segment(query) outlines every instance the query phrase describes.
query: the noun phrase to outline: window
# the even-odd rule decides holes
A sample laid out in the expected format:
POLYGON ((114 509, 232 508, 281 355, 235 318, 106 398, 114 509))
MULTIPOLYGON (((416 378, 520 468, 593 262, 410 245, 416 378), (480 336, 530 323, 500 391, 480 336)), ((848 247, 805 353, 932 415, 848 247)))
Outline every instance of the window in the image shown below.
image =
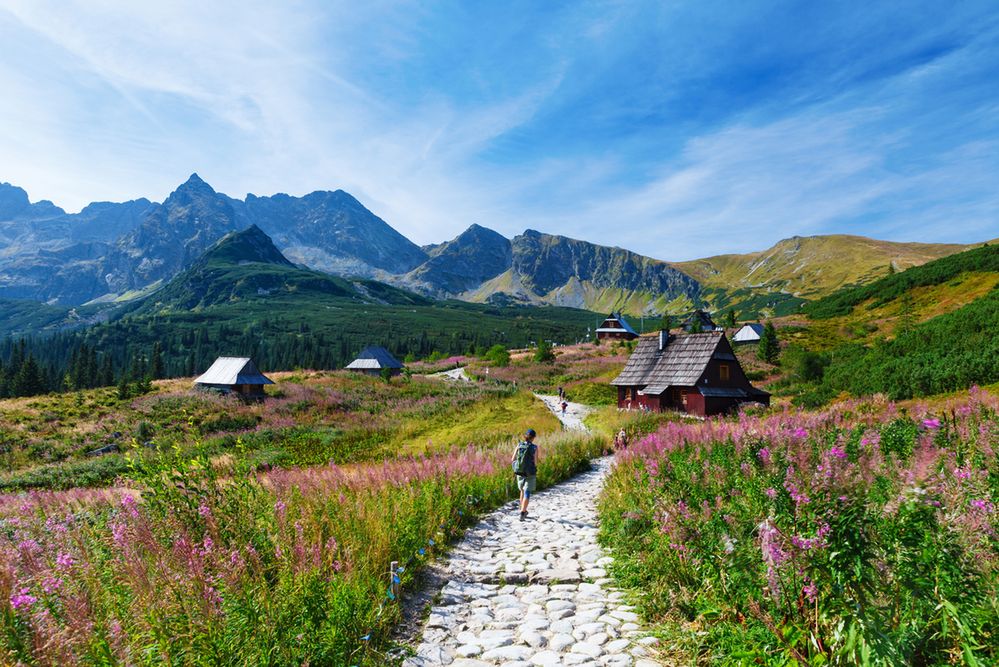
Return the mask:
POLYGON ((719 379, 722 381, 728 381, 730 378, 730 370, 728 364, 719 364, 718 371, 719 369, 719 379))

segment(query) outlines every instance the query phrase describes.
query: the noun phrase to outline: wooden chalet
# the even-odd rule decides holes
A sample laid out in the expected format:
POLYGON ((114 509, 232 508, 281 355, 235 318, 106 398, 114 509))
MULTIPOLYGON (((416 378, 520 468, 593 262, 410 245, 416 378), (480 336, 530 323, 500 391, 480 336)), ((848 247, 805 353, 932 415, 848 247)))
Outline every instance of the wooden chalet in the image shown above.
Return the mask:
POLYGON ((736 332, 733 337, 733 343, 737 344, 748 343, 758 343, 761 339, 764 329, 764 325, 757 323, 751 323, 745 325, 736 332))
POLYGON ((366 348, 349 364, 345 368, 352 371, 380 377, 383 369, 389 369, 392 375, 399 375, 405 366, 399 361, 384 347, 376 346, 371 346, 366 348))
POLYGON ((632 340, 640 336, 630 325, 620 313, 611 313, 596 330, 596 336, 598 340, 632 340))
POLYGON ((698 309, 694 311, 688 319, 683 322, 681 329, 689 333, 693 329, 695 320, 700 320, 700 331, 707 332, 723 329, 715 323, 707 312, 698 309))
POLYGON ((250 358, 238 357, 219 357, 206 372, 197 378, 194 383, 196 388, 227 394, 233 393, 245 398, 260 399, 264 397, 264 385, 275 383, 261 373, 250 358))
POLYGON ((728 412, 741 403, 754 402, 769 405, 770 394, 750 385, 724 333, 720 331, 673 335, 661 330, 657 336, 646 336, 641 338, 621 374, 610 383, 618 388, 618 407, 622 409, 644 409, 655 411, 676 410, 703 416, 728 412))

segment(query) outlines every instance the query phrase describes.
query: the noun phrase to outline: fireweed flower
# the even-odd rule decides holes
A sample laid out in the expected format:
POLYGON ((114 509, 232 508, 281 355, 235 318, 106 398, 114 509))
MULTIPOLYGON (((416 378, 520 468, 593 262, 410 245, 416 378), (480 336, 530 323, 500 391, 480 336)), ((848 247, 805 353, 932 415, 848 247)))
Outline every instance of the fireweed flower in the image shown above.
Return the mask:
POLYGON ((64 571, 69 569, 74 565, 74 560, 70 554, 64 552, 60 552, 56 557, 56 561, 57 569, 64 571))
POLYGON ((922 421, 923 427, 930 430, 934 430, 940 428, 940 420, 936 418, 927 418, 922 421))
POLYGON ((22 588, 18 591, 12 593, 9 599, 12 608, 16 611, 30 607, 37 602, 37 597, 30 595, 30 588, 22 588))
POLYGON ((771 453, 769 449, 765 447, 762 447, 757 454, 757 455, 761 462, 765 464, 769 462, 771 457, 771 453))
POLYGON ((833 446, 829 451, 830 455, 840 459, 844 459, 848 456, 846 450, 837 446, 833 446))

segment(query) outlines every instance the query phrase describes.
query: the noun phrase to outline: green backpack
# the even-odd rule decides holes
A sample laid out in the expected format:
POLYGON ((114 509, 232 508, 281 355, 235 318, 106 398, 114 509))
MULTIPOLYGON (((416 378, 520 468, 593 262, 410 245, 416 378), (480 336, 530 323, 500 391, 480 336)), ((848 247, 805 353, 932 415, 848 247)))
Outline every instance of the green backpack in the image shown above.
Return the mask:
POLYGON ((525 441, 519 444, 512 465, 514 473, 519 476, 523 476, 536 474, 536 468, 534 458, 534 450, 536 446, 525 441))

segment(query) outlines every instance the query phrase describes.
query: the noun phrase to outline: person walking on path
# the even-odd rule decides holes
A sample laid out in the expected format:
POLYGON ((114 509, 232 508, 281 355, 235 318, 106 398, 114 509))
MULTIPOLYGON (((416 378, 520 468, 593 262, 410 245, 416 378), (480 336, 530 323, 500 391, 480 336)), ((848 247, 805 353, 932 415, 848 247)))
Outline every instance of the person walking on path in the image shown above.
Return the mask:
POLYGON ((520 493, 520 520, 525 521, 528 514, 528 506, 531 494, 536 490, 536 477, 537 473, 536 458, 538 448, 534 441, 537 433, 532 429, 528 429, 524 435, 524 440, 515 448, 511 461, 520 493))
POLYGON ((564 400, 563 400, 560 407, 561 407, 561 412, 564 417, 565 415, 568 407, 568 403, 564 400))

